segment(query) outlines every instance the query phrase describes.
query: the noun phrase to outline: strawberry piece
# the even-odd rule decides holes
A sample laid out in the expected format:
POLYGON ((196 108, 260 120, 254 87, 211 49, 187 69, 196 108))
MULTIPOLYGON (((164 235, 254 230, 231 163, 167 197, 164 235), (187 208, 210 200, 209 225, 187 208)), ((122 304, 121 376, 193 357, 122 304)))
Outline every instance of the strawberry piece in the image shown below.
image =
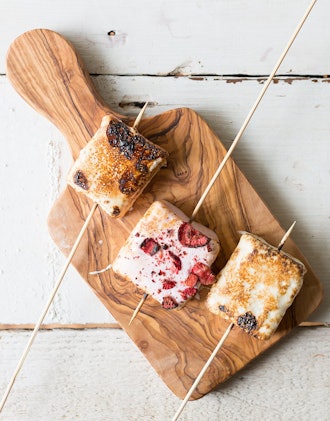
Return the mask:
POLYGON ((210 270, 208 266, 203 263, 199 262, 197 262, 192 268, 191 272, 196 275, 200 278, 204 277, 206 273, 210 270))
POLYGON ((206 278, 203 278, 203 280, 201 280, 201 283, 206 286, 209 285, 213 284, 215 280, 215 276, 210 270, 210 272, 206 278))
POLYGON ((198 291, 197 288, 191 287, 190 287, 180 292, 180 293, 183 299, 186 300, 196 295, 197 291, 198 291))
POLYGON ((177 307, 178 305, 174 299, 170 296, 167 296, 163 298, 162 307, 165 309, 173 309, 177 307))
POLYGON ((176 282, 174 281, 169 280, 165 280, 163 283, 163 289, 167 290, 168 289, 172 289, 176 284, 176 282))
POLYGON ((190 287, 194 287, 198 281, 198 276, 196 274, 190 273, 185 281, 185 285, 186 285, 190 287))
POLYGON ((145 253, 151 255, 151 256, 155 255, 160 248, 160 246, 154 239, 150 238, 146 238, 141 244, 140 247, 145 253))
POLYGON ((204 285, 210 285, 214 282, 215 278, 214 274, 213 274, 208 266, 200 262, 198 262, 193 266, 192 271, 192 273, 198 276, 200 282, 204 285))
POLYGON ((192 227, 192 225, 186 222, 183 222, 179 228, 178 233, 178 238, 181 244, 184 246, 192 248, 202 247, 208 244, 210 240, 210 239, 199 231, 192 227))
POLYGON ((182 267, 182 263, 180 258, 172 252, 170 250, 168 253, 171 258, 177 273, 182 267))

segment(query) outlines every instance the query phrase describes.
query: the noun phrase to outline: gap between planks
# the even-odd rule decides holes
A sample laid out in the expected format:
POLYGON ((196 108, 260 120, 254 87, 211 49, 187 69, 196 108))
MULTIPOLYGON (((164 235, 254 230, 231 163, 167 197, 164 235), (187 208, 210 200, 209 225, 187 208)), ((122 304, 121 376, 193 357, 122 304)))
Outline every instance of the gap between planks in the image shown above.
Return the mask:
MULTIPOLYGON (((40 330, 68 329, 76 330, 93 329, 122 329, 118 323, 83 323, 69 324, 53 323, 41 325, 40 330)), ((35 325, 33 324, 0 324, 0 331, 11 330, 33 330, 35 325)), ((330 322, 310 322, 306 321, 301 323, 298 327, 330 327, 330 322)))
MULTIPOLYGON (((90 329, 121 329, 121 326, 117 323, 79 323, 71 324, 53 323, 48 324, 42 324, 39 330, 43 330, 66 329, 79 330, 90 329)), ((35 326, 34 324, 0 324, 0 331, 7 330, 33 330, 35 326)))
MULTIPOLYGON (((201 73, 179 73, 161 73, 157 74, 147 73, 129 73, 125 74, 115 73, 90 73, 89 75, 93 77, 105 76, 112 77, 144 77, 167 78, 165 77, 174 78, 182 77, 191 78, 203 78, 210 77, 226 79, 231 79, 235 78, 241 80, 260 79, 264 79, 266 80, 269 75, 265 74, 235 74, 201 73)), ((279 74, 274 77, 274 80, 281 79, 279 80, 293 79, 291 80, 320 79, 328 79, 330 74, 296 74, 279 74)), ((1 76, 5 76, 7 74, 1 74, 1 76)))

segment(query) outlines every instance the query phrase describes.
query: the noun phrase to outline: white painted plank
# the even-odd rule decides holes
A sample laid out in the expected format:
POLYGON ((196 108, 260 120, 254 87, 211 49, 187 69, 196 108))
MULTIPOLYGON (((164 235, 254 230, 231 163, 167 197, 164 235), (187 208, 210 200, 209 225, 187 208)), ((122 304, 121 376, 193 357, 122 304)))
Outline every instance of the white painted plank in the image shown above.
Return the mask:
MULTIPOLYGON (((56 128, 27 105, 16 93, 5 78, 1 76, 0 81, 1 100, 0 105, 1 121, 0 148, 1 152, 0 163, 1 196, 0 203, 0 280, 0 314, 0 323, 21 323, 28 320, 34 323, 39 316, 61 269, 65 261, 51 241, 47 228, 47 215, 56 198, 65 186, 65 178, 71 159, 65 141, 56 128)), ((56 298, 47 321, 56 320, 60 322, 93 319, 113 320, 98 300, 74 270, 70 269, 68 273, 68 280, 56 298), (77 301, 70 299, 77 295, 77 301)))
MULTIPOLYGON (((281 81, 271 86, 234 154, 235 160, 284 227, 290 226, 292 219, 298 219, 293 237, 308 259, 325 288, 325 300, 312 319, 330 321, 330 284, 329 280, 330 228, 329 220, 330 202, 330 177, 329 173, 330 151, 329 135, 330 87, 328 81, 295 80, 289 83, 281 81)), ((65 186, 65 179, 71 160, 65 141, 59 132, 18 97, 3 76, 0 83, 3 100, 0 101, 0 165, 1 195, 0 218, 0 272, 0 323, 34 323, 38 317, 64 261, 50 240, 46 223, 48 212, 55 199, 65 186)), ((188 78, 120 77, 99 76, 94 78, 95 84, 113 110, 133 115, 139 110, 124 104, 148 99, 155 105, 147 110, 147 115, 157 114, 166 110, 184 106, 194 109, 204 117, 227 147, 235 136, 246 115, 262 86, 257 80, 236 81, 211 78, 196 81, 188 78)), ((67 323, 112 322, 112 318, 73 269, 69 271, 46 321, 67 323)))
MULTIPOLYGON (((0 7, 1 38, 0 43, 0 73, 5 73, 5 56, 10 43, 23 32, 36 28, 48 28, 61 33, 73 42, 86 62, 89 72, 96 74, 167 74, 171 73, 198 74, 245 74, 256 75, 269 74, 311 0, 272 1, 252 0, 202 0, 186 0, 182 1, 168 0, 157 2, 150 0, 129 0, 124 2, 103 0, 94 1, 66 0, 49 1, 41 0, 1 0, 0 7), (110 30, 116 31, 112 38, 107 35, 110 30)), ((330 2, 320 0, 316 5, 281 69, 281 74, 327 74, 330 67, 329 43, 330 39, 330 2)))
MULTIPOLYGON (((34 421, 63 420, 106 421, 110 420, 123 421, 150 420, 167 421, 172 418, 181 401, 168 390, 123 331, 117 330, 57 331, 41 332, 12 391, 0 419, 8 421, 34 421)), ((328 420, 330 400, 329 390, 330 348, 328 328, 309 329, 297 328, 286 338, 224 384, 201 399, 188 403, 180 419, 184 421, 216 421, 220 420, 251 421, 293 421, 328 420)), ((4 331, 0 333, 0 391, 3 391, 24 346, 28 338, 28 333, 4 331)))

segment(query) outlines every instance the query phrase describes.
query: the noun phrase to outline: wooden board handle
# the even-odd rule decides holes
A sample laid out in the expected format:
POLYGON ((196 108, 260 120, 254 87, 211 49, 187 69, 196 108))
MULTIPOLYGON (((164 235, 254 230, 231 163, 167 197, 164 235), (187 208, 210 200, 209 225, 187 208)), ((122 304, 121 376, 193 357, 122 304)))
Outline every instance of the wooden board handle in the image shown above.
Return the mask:
POLYGON ((99 126, 103 115, 110 112, 114 114, 105 104, 95 89, 88 73, 85 68, 81 59, 71 44, 59 34, 53 31, 45 29, 36 29, 27 32, 18 37, 10 46, 7 56, 7 71, 9 79, 19 94, 35 109, 55 124, 67 139, 75 160, 80 150, 96 131, 99 126))

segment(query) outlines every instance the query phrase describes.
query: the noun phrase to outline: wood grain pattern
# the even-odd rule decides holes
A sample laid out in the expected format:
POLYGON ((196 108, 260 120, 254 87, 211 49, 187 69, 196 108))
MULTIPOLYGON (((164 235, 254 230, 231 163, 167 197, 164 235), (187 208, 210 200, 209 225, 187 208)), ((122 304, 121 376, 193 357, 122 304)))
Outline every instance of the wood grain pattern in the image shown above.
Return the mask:
MULTIPOLYGON (((120 220, 114 220, 98 209, 72 263, 108 309, 143 353, 168 387, 178 396, 183 398, 226 328, 228 324, 206 310, 203 302, 208 290, 202 291, 200 300, 192 300, 182 310, 169 312, 162 309, 153 299, 148 299, 137 319, 128 327, 128 321, 141 296, 134 285, 117 279, 111 271, 97 275, 89 275, 90 271, 102 269, 112 261, 131 230, 154 199, 167 199, 189 215, 225 153, 224 147, 203 119, 191 109, 176 109, 141 121, 140 132, 169 151, 170 155, 167 168, 162 169, 135 204, 133 211, 120 220)), ((8 76, 19 94, 34 108, 52 121, 66 136, 74 158, 97 129, 104 114, 111 112, 95 91, 81 61, 69 43, 60 35, 48 30, 34 30, 24 34, 14 41, 9 51, 7 59, 8 76)), ((216 231, 221 241, 222 250, 215 264, 215 269, 220 270, 239 240, 238 230, 248 230, 263 237, 271 243, 277 244, 284 232, 275 218, 231 159, 216 183, 198 215, 198 220, 216 231)), ((303 288, 284 318, 278 330, 271 340, 265 342, 252 338, 235 328, 193 395, 193 399, 199 398, 235 373, 258 355, 276 342, 307 317, 318 305, 322 296, 322 288, 305 258, 293 242, 289 239, 285 247, 287 251, 304 261, 308 269, 303 288)), ((67 255, 92 204, 88 199, 67 188, 52 208, 48 220, 49 230, 56 244, 67 255)))

